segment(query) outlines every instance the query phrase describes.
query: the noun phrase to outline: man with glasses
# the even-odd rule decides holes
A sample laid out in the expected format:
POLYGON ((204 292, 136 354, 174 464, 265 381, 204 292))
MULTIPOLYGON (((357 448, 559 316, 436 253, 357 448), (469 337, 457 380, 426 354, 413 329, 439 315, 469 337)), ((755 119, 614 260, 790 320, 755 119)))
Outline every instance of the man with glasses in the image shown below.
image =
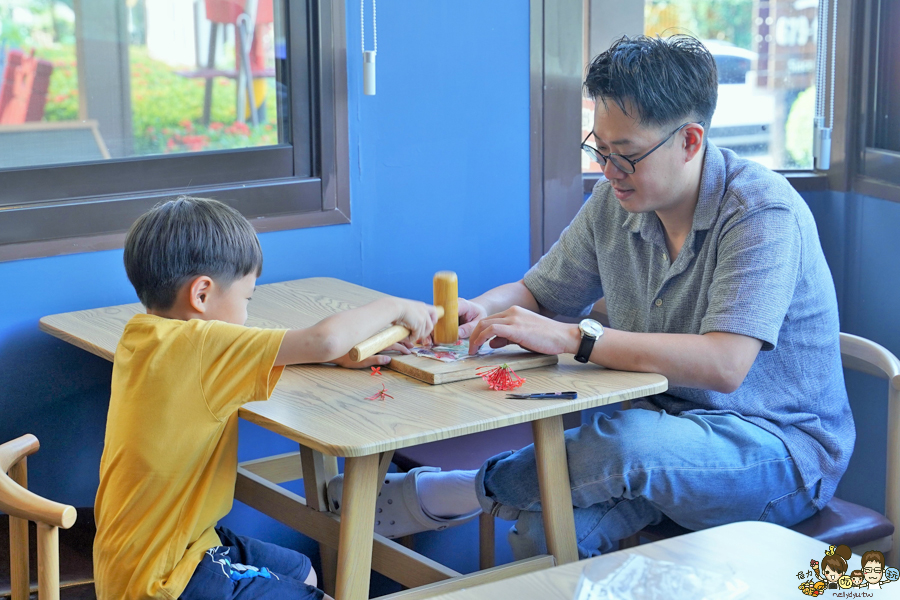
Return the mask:
POLYGON ((862 569, 865 580, 865 585, 861 584, 859 587, 865 587, 869 589, 880 589, 884 583, 890 582, 890 580, 883 580, 883 576, 885 569, 885 561, 883 553, 871 550, 864 553, 861 559, 862 569))
MULTIPOLYGON (((591 62, 584 88, 595 101, 594 128, 581 147, 604 168, 604 177, 560 239, 522 279, 460 302, 461 336, 470 338, 470 352, 487 342, 496 348, 510 342, 546 354, 574 354, 576 359, 612 369, 661 373, 669 379, 669 392, 636 401, 631 410, 594 415, 589 423, 565 433, 580 556, 616 550, 618 541, 666 518, 692 530, 743 520, 764 520, 788 526, 809 517, 830 500, 854 446, 855 430, 843 382, 835 289, 809 209, 783 176, 709 143, 706 128, 717 105, 717 73, 713 56, 691 36, 623 38, 591 62), (610 327, 585 318, 578 326, 549 319, 548 315, 585 316, 599 299, 605 300, 610 327)), ((479 508, 516 523, 509 536, 516 558, 546 552, 533 447, 492 457, 479 471, 434 472, 416 471, 407 475, 420 503, 405 507, 410 521, 443 527, 479 508)))

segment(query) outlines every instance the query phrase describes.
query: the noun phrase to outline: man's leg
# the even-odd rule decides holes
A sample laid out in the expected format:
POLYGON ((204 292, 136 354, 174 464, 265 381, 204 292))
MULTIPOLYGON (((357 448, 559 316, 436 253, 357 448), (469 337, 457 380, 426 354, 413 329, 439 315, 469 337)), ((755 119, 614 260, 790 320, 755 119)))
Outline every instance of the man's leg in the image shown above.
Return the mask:
MULTIPOLYGON (((597 413, 590 424, 566 432, 566 446, 580 555, 587 556, 614 550, 621 539, 666 516, 688 529, 700 529, 740 520, 767 520, 784 525, 794 524, 816 512, 812 502, 818 487, 806 488, 783 443, 777 437, 733 415, 693 415, 675 416, 651 410, 631 409, 611 416, 597 413)), ((476 489, 483 509, 506 520, 518 520, 509 537, 517 557, 544 550, 539 494, 533 446, 514 453, 506 453, 490 459, 476 476, 476 489)))

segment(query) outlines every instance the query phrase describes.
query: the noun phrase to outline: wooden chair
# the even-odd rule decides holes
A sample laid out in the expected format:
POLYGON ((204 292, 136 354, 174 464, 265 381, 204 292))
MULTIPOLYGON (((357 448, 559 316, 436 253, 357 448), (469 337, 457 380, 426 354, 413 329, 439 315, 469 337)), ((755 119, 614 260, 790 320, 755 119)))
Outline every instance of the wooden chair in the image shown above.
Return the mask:
MULTIPOLYGON (((841 358, 844 368, 859 371, 888 380, 887 463, 886 467, 885 514, 835 497, 815 515, 790 528, 798 532, 832 545, 844 544, 850 547, 854 553, 861 554, 868 550, 878 550, 884 552, 887 566, 897 567, 900 560, 900 535, 895 535, 895 530, 900 521, 900 360, 885 348, 867 339, 841 332, 840 337, 841 358)), ((668 520, 659 525, 648 527, 637 535, 654 540, 690 532, 668 520)))
POLYGON ((69 529, 77 520, 77 513, 74 507, 57 503, 36 495, 27 489, 26 457, 39 450, 39 442, 35 436, 28 434, 0 445, 0 510, 9 515, 11 567, 10 575, 12 600, 27 600, 30 596, 29 542, 28 521, 35 521, 37 528, 38 600, 60 599, 59 560, 59 528, 69 529))

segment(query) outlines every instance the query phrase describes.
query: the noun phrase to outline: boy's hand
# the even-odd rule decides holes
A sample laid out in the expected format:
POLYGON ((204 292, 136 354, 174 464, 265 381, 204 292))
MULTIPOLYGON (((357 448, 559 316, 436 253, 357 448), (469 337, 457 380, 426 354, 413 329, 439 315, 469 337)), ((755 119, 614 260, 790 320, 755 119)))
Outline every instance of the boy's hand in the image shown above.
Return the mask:
POLYGON ((420 302, 402 299, 398 299, 400 314, 393 324, 402 325, 411 331, 410 335, 405 341, 414 344, 423 342, 428 339, 438 319, 436 308, 432 305, 427 304, 420 302))
MULTIPOLYGON (((391 357, 381 354, 377 354, 369 357, 361 361, 355 362, 350 359, 348 353, 330 362, 344 368, 357 369, 361 369, 378 365, 385 365, 391 362, 391 357)), ((381 352, 386 352, 395 351, 401 354, 411 354, 409 346, 402 342, 392 345, 381 352)))
POLYGON ((483 306, 472 301, 459 298, 458 302, 460 327, 458 337, 462 339, 469 338, 472 332, 479 322, 487 316, 487 311, 483 306))

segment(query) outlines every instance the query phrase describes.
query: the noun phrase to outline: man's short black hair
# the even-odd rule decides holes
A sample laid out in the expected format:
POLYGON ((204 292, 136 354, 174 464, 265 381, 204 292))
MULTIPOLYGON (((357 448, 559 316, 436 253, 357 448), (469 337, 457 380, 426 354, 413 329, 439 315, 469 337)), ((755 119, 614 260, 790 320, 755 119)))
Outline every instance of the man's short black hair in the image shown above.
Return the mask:
POLYGON ((624 36, 613 43, 610 48, 592 60, 583 86, 591 99, 603 101, 605 107, 610 99, 626 114, 626 101, 638 114, 632 115, 641 125, 666 126, 677 126, 684 122, 704 122, 708 129, 716 107, 718 87, 718 76, 715 60, 706 47, 694 37, 680 34, 665 38, 642 36, 631 38, 624 36))
POLYGON ((178 290, 192 278, 205 275, 226 286, 251 273, 261 274, 263 261, 261 247, 252 225, 236 210, 216 200, 188 197, 184 196, 158 205, 137 219, 125 237, 124 260, 127 275, 143 305, 150 309, 169 309, 174 304, 178 290))

